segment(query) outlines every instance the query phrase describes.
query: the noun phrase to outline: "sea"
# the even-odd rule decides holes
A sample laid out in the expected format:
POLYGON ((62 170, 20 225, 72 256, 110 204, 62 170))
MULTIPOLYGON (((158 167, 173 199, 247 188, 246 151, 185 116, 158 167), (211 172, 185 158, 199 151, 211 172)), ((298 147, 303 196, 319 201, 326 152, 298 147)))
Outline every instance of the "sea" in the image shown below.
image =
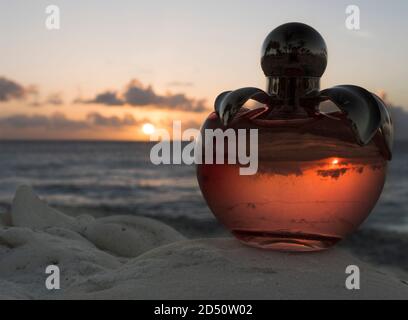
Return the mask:
MULTIPOLYGON (((197 183, 194 165, 153 165, 150 160, 151 142, 62 141, 1 141, 0 146, 0 212, 9 210, 16 188, 20 185, 30 185, 38 195, 52 205, 74 215, 87 213, 97 216, 103 216, 115 214, 127 214, 151 217, 168 223, 189 236, 205 236, 222 234, 224 230, 215 219, 203 199, 197 183)), ((408 233, 408 141, 397 141, 395 145, 393 159, 390 163, 385 187, 380 199, 372 213, 362 227, 378 230, 388 230, 408 233)))

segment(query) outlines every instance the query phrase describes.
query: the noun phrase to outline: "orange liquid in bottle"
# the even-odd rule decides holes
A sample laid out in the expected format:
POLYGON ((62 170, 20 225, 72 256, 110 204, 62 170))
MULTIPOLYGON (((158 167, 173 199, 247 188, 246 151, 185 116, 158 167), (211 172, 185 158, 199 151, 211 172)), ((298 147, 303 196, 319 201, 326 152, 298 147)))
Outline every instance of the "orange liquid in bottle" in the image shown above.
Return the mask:
POLYGON ((199 165, 198 170, 199 183, 210 208, 219 220, 240 240, 247 244, 259 247, 282 250, 309 251, 324 249, 333 245, 358 227, 369 214, 380 195, 385 179, 386 165, 384 161, 370 161, 366 159, 353 159, 353 163, 340 158, 329 158, 318 161, 309 161, 292 163, 284 162, 261 163, 257 174, 250 176, 239 175, 239 165, 199 165), (289 167, 300 169, 297 173, 283 173, 289 167), (273 168, 272 172, 261 168, 273 168))

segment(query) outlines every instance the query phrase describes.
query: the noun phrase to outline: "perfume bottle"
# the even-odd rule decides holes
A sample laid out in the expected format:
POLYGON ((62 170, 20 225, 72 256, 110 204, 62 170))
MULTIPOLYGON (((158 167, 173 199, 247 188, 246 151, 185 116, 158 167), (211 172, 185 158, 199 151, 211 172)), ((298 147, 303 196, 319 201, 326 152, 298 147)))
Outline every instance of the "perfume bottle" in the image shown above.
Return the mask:
MULTIPOLYGON (((287 251, 315 251, 329 248, 355 230, 368 216, 378 200, 384 184, 388 162, 391 158, 393 135, 392 120, 383 101, 373 93, 355 85, 340 85, 320 91, 320 79, 327 65, 327 49, 324 39, 314 28, 301 23, 287 23, 271 31, 263 43, 261 55, 261 66, 266 78, 266 91, 257 88, 249 87, 221 93, 215 101, 215 111, 209 115, 201 129, 203 135, 206 129, 237 130, 258 129, 258 171, 252 175, 241 175, 239 164, 223 163, 205 163, 197 165, 197 177, 203 195, 211 211, 234 236, 245 244, 263 248, 287 251), (252 107, 248 107, 248 100, 252 100, 252 107)), ((223 158, 228 159, 228 141, 223 150, 223 158)), ((203 148, 203 159, 207 149, 203 148)))

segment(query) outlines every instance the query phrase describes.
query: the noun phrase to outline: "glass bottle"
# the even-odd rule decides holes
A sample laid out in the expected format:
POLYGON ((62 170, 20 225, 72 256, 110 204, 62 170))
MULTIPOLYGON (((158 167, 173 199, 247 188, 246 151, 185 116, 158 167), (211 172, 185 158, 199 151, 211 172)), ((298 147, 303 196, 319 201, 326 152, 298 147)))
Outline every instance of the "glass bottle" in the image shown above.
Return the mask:
MULTIPOLYGON (((320 91, 320 79, 327 65, 327 47, 321 35, 312 27, 299 23, 289 23, 280 26, 272 31, 265 40, 262 48, 261 65, 266 78, 267 91, 250 87, 222 93, 216 99, 214 112, 209 115, 201 129, 202 138, 208 128, 235 131, 257 129, 258 139, 258 171, 252 175, 241 175, 239 163, 229 163, 229 144, 243 143, 237 139, 227 141, 223 150, 224 163, 205 163, 197 165, 197 176, 202 193, 214 215, 243 243, 257 247, 288 251, 314 251, 328 248, 356 229, 367 217, 377 202, 384 184, 388 162, 391 158, 393 134, 392 122, 384 102, 374 94, 360 87, 349 85, 338 86, 320 91), (244 104, 251 98, 257 107, 249 108, 244 104)), ((204 160, 207 150, 204 143, 202 150, 204 160)), ((217 148, 213 148, 213 159, 216 159, 217 148)))

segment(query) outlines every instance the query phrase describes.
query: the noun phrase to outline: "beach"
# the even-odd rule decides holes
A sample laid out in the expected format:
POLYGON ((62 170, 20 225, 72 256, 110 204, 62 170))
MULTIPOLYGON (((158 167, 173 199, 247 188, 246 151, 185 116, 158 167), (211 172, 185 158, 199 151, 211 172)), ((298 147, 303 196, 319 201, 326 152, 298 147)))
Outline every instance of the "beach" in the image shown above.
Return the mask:
POLYGON ((115 216, 96 219, 88 214, 74 218, 52 208, 34 194, 31 188, 23 186, 19 188, 13 201, 11 214, 1 214, 0 241, 0 298, 5 299, 307 299, 406 299, 408 295, 408 277, 365 263, 344 249, 338 248, 312 254, 294 254, 268 251, 250 248, 231 238, 188 239, 169 226, 153 219, 128 216, 115 216), (363 275, 359 290, 348 290, 345 286, 345 268, 349 265, 357 265, 363 275), (46 276, 45 271, 48 265, 59 266, 61 274, 61 284, 59 290, 48 290, 45 285, 46 276))
POLYGON ((405 151, 400 149, 391 165, 385 190, 373 213, 360 229, 330 250, 308 254, 292 254, 255 249, 243 245, 232 237, 212 215, 199 192, 193 166, 151 166, 148 157, 149 144, 86 142, 2 142, 0 201, 0 297, 7 299, 195 299, 366 299, 402 299, 407 297, 408 266, 406 221, 404 195, 408 191, 404 177, 405 151), (361 289, 353 292, 345 289, 346 265, 358 265, 363 275, 361 289), (45 266, 54 264, 61 268, 61 289, 48 291, 45 287, 45 266), (31 156, 24 156, 22 150, 31 156))

